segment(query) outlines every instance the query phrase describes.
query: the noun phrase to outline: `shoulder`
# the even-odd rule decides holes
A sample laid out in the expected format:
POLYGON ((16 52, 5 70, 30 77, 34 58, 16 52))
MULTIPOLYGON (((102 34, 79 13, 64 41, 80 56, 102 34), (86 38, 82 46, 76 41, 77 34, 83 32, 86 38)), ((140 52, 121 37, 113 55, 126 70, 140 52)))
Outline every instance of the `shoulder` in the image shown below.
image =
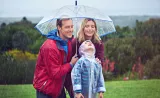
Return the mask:
POLYGON ((82 56, 82 58, 81 56, 78 60, 79 63, 82 63, 86 61, 87 59, 86 58, 82 56))
POLYGON ((83 56, 79 58, 79 61, 84 61, 85 59, 83 56))
POLYGON ((97 48, 104 47, 104 43, 102 41, 98 43, 92 43, 96 46, 94 47, 97 48))
POLYGON ((42 44, 41 49, 53 49, 57 47, 56 45, 56 41, 51 39, 48 39, 42 44))
POLYGON ((102 45, 103 45, 105 44, 101 41, 97 44, 102 45))

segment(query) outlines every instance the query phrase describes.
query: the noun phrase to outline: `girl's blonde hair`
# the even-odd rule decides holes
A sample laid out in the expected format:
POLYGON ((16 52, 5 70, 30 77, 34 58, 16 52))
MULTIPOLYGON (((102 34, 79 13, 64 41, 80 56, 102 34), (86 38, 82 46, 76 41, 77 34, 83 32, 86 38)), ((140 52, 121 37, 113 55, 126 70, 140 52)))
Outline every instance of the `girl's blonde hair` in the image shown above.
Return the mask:
POLYGON ((91 40, 93 43, 100 43, 101 41, 101 40, 97 32, 98 32, 96 23, 94 19, 90 18, 85 18, 83 21, 79 30, 77 33, 78 33, 78 37, 77 38, 80 44, 81 43, 83 42, 88 39, 85 39, 84 30, 85 26, 88 21, 93 21, 95 25, 96 31, 93 36, 91 40))

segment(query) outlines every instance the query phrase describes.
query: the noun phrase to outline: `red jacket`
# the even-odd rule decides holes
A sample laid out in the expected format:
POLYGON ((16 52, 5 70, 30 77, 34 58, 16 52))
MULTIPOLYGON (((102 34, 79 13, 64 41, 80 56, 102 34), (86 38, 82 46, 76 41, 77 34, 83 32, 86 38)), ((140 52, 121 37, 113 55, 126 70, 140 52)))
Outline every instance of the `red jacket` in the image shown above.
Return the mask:
POLYGON ((63 88, 64 82, 66 75, 70 72, 72 68, 70 64, 69 63, 65 63, 64 65, 65 59, 68 62, 70 61, 71 53, 71 43, 72 42, 68 41, 68 55, 66 55, 65 51, 58 46, 55 40, 47 39, 41 47, 39 53, 37 61, 34 75, 33 84, 34 88, 38 90, 39 91, 52 96, 55 97, 59 96, 60 93, 62 88, 63 88))

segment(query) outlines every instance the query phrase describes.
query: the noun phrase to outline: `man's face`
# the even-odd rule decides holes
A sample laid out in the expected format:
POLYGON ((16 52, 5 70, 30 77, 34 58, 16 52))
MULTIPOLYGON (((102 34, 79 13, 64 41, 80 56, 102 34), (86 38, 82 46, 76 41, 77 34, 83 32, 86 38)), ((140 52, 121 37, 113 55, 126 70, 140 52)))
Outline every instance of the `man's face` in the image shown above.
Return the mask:
POLYGON ((59 33, 61 38, 64 40, 66 40, 72 37, 73 31, 73 23, 71 19, 66 19, 68 20, 63 20, 62 23, 62 27, 60 27, 58 26, 59 33))

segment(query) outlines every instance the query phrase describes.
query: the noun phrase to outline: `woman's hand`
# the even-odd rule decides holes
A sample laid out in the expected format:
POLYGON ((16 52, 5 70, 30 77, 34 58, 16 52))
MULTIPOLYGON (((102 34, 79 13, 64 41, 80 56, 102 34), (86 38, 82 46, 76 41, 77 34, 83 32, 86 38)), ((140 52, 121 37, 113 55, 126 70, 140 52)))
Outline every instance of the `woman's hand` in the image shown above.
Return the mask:
POLYGON ((100 65, 101 63, 101 62, 97 57, 96 60, 100 65))

